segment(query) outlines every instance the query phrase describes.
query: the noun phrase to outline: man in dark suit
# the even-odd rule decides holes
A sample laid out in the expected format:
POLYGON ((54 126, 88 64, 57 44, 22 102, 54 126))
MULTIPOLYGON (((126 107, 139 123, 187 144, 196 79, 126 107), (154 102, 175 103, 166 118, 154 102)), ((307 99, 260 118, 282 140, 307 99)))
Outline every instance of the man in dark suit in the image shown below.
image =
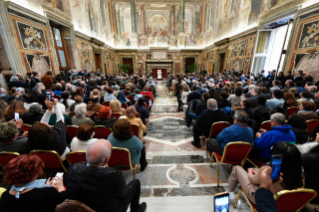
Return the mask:
POLYGON ((302 83, 302 87, 306 87, 305 86, 307 82, 311 82, 312 84, 313 80, 313 77, 310 75, 308 75, 304 73, 303 75, 302 73, 303 82, 302 83))
POLYGON ((209 136, 210 130, 213 123, 221 121, 227 121, 228 119, 227 115, 226 114, 223 110, 219 110, 217 105, 217 101, 212 98, 207 100, 207 110, 202 111, 193 129, 193 134, 194 140, 192 143, 192 145, 198 148, 200 147, 200 136, 203 135, 207 137, 209 136))
POLYGON ((221 91, 220 94, 220 99, 222 100, 218 101, 218 108, 222 108, 229 107, 231 108, 231 101, 230 103, 227 99, 228 97, 228 93, 225 91, 221 91))
POLYGON ((189 94, 187 98, 187 103, 190 103, 192 100, 197 99, 201 99, 201 95, 198 93, 198 89, 197 89, 196 85, 193 85, 191 91, 192 89, 192 93, 189 94))

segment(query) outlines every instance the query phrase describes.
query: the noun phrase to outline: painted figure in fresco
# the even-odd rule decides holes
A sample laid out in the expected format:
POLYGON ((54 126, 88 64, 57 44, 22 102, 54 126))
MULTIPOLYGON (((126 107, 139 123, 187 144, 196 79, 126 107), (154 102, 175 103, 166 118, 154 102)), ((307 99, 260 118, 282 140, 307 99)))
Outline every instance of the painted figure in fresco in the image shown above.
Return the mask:
POLYGON ((82 44, 82 48, 81 46, 82 50, 82 56, 85 57, 90 57, 90 53, 89 46, 87 44, 83 43, 82 44))
POLYGON ((44 58, 44 57, 40 55, 36 55, 33 57, 31 71, 33 72, 37 72, 38 74, 39 79, 40 79, 49 71, 51 71, 51 68, 47 62, 44 58))
POLYGON ((91 32, 96 32, 95 21, 95 20, 94 7, 93 9, 94 6, 91 1, 88 1, 88 11, 89 19, 91 30, 91 32))
POLYGON ((72 4, 73 2, 72 7, 76 8, 77 7, 81 7, 81 0, 71 0, 72 4))
POLYGON ((70 6, 68 0, 64 0, 63 4, 64 12, 69 15, 71 15, 71 11, 70 6))
POLYGON ((46 51, 46 45, 39 39, 41 39, 41 35, 40 32, 39 32, 32 27, 26 27, 28 28, 23 28, 24 30, 24 34, 25 38, 23 42, 25 43, 28 49, 33 49, 37 50, 46 51))
POLYGON ((187 45, 190 46, 195 46, 196 44, 194 38, 194 36, 192 34, 188 33, 187 40, 187 45))
POLYGON ((319 46, 319 22, 317 23, 313 23, 308 26, 308 25, 303 27, 305 27, 303 30, 303 35, 306 34, 302 40, 300 45, 298 46, 302 48, 315 47, 319 46))

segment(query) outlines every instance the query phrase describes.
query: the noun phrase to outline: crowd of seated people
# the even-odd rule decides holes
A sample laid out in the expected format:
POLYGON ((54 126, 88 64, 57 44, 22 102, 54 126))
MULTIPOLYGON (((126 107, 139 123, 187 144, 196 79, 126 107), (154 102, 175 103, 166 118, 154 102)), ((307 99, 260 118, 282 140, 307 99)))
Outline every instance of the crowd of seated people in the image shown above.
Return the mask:
POLYGON ((35 211, 54 211, 55 207, 66 199, 81 201, 89 207, 96 211, 126 211, 130 204, 131 211, 139 212, 145 211, 146 203, 139 204, 140 190, 140 180, 134 180, 127 185, 123 175, 118 167, 103 169, 98 168, 107 166, 112 152, 112 146, 129 149, 131 156, 131 164, 140 166, 139 170, 143 172, 147 167, 147 163, 143 137, 145 134, 152 103, 146 100, 154 101, 156 86, 151 77, 147 79, 142 76, 128 77, 130 76, 104 75, 97 73, 72 73, 65 71, 54 77, 50 71, 41 80, 36 80, 37 73, 28 73, 28 78, 24 80, 20 75, 12 76, 9 84, 10 94, 1 88, 0 106, 0 152, 14 152, 21 155, 12 161, 3 168, 4 176, 3 180, 11 186, 3 193, 0 203, 0 211, 18 211, 22 210, 35 211), (60 179, 37 180, 42 174, 44 163, 40 158, 34 155, 26 155, 35 150, 42 150, 55 151, 68 170, 64 177, 64 181, 60 179), (66 160, 67 154, 76 151, 86 151, 87 162, 70 166, 66 160), (103 139, 95 135, 95 126, 109 128, 113 131, 103 139), (136 124, 139 129, 138 135, 134 135, 131 129, 131 124, 136 124), (67 130, 70 126, 77 130, 76 135, 72 136, 67 130), (129 95, 135 101, 130 102, 129 95), (111 116, 114 114, 119 112, 119 116, 111 116))
MULTIPOLYGON (((143 138, 146 134, 147 125, 151 107, 156 96, 156 85, 151 77, 118 75, 104 75, 100 73, 72 72, 65 71, 55 77, 49 72, 39 80, 36 73, 28 73, 29 78, 23 79, 22 75, 12 76, 9 86, 10 93, 0 89, 0 120, 0 151, 17 152, 21 155, 8 163, 3 170, 5 182, 12 186, 4 192, 0 200, 0 209, 4 211, 19 211, 27 208, 34 211, 53 211, 57 205, 68 199, 82 202, 95 211, 126 211, 130 204, 131 211, 145 211, 146 204, 139 201, 141 187, 139 180, 134 180, 127 184, 122 173, 118 167, 100 168, 107 167, 112 154, 112 146, 130 150, 132 165, 139 163, 141 172, 147 168, 146 152, 143 138), (42 173, 43 161, 36 156, 27 154, 33 150, 54 150, 68 169, 63 179, 37 180, 42 173), (68 165, 66 158, 69 153, 74 151, 85 151, 87 161, 68 165), (112 129, 107 138, 95 137, 95 129, 97 125, 112 129), (71 137, 67 130, 69 124, 78 129, 76 135, 71 137), (133 135, 131 125, 138 126, 137 136, 133 135), (21 130, 25 124, 31 125, 27 131, 21 130), (16 120, 16 113, 21 117, 16 120), (20 204, 13 204, 20 200, 20 204)), ((319 191, 319 184, 316 179, 319 161, 319 133, 317 128, 312 132, 308 133, 308 122, 318 118, 319 94, 311 76, 298 71, 294 78, 289 71, 285 77, 280 73, 276 77, 276 71, 272 71, 266 76, 262 74, 249 74, 243 77, 241 73, 235 71, 214 75, 183 74, 175 76, 168 75, 166 86, 175 94, 179 103, 178 110, 184 112, 187 129, 193 131, 193 147, 202 148, 202 140, 208 138, 206 147, 209 153, 215 152, 222 156, 225 152, 225 147, 235 141, 248 142, 252 147, 248 158, 266 164, 273 155, 281 154, 283 158, 281 171, 283 175, 280 181, 265 185, 263 179, 270 174, 267 166, 261 166, 259 170, 235 165, 228 180, 228 191, 233 199, 235 187, 240 183, 244 192, 251 202, 258 204, 257 192, 261 194, 260 187, 266 188, 273 193, 286 189, 309 188, 319 191), (210 137, 212 125, 219 122, 230 123, 215 137, 210 137), (270 125, 267 129, 260 127, 265 121, 270 125), (296 107, 298 112, 289 113, 291 107, 296 107)), ((311 203, 319 204, 319 199, 315 198, 311 203)))

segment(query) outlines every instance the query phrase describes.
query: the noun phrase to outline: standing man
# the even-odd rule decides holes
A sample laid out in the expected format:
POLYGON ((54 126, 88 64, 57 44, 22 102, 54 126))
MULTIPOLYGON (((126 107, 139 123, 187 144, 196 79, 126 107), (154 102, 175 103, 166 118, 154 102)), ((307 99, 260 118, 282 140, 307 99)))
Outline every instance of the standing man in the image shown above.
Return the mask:
POLYGON ((50 71, 48 71, 46 75, 42 77, 42 80, 41 80, 47 90, 51 89, 51 85, 52 86, 54 82, 53 83, 52 72, 50 71))

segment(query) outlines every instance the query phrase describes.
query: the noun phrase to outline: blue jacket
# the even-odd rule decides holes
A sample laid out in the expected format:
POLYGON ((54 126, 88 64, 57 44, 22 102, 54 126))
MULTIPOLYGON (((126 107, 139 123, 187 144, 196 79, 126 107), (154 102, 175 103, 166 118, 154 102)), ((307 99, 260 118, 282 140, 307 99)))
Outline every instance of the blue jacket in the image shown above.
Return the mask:
POLYGON ((291 143, 295 143, 296 141, 296 137, 294 133, 291 129, 292 127, 289 125, 282 125, 284 126, 272 127, 272 131, 269 131, 265 133, 260 137, 256 138, 253 144, 253 148, 264 158, 266 159, 270 159, 271 147, 275 145, 277 142, 281 142, 285 141, 291 143))
POLYGON ((243 141, 247 142, 252 143, 254 138, 253 131, 249 126, 247 126, 239 124, 234 124, 224 129, 217 137, 217 141, 221 144, 222 148, 225 148, 226 144, 230 142, 237 141, 243 141))
POLYGON ((54 95, 61 96, 63 92, 62 90, 56 90, 55 92, 54 90, 54 95))

